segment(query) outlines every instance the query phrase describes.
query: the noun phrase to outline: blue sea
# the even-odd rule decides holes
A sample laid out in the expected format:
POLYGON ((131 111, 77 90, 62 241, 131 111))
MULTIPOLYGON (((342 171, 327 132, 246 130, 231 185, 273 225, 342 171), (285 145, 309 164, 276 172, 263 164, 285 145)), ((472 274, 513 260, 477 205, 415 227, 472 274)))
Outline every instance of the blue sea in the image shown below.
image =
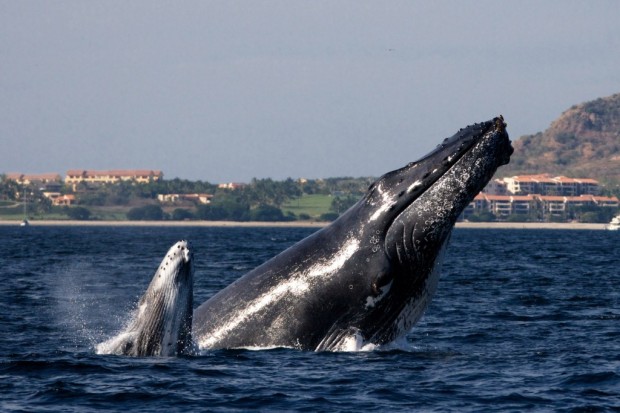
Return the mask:
POLYGON ((314 231, 307 228, 30 227, 0 227, 0 411, 36 412, 153 411, 212 411, 217 412, 274 411, 394 412, 405 411, 545 411, 578 412, 620 411, 620 233, 600 231, 544 230, 454 230, 436 297, 407 339, 392 349, 344 353, 298 351, 289 349, 212 351, 201 356, 174 358, 136 358, 94 354, 94 346, 121 329, 168 248, 179 239, 190 239, 195 249, 195 306, 246 272, 314 231))

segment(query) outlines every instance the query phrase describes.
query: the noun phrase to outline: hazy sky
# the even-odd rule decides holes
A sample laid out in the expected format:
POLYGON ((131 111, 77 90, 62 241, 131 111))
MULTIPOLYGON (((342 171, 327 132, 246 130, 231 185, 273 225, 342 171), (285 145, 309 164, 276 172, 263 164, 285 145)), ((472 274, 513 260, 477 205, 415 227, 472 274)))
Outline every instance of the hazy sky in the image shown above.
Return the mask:
POLYGON ((252 177, 282 179, 287 177, 376 176, 415 160, 463 126, 504 114, 512 139, 546 129, 552 120, 573 104, 620 92, 620 1, 289 1, 34 1, 0 0, 0 172, 40 173, 82 169, 138 168, 163 170, 166 178, 202 179, 212 182, 249 181, 252 177))

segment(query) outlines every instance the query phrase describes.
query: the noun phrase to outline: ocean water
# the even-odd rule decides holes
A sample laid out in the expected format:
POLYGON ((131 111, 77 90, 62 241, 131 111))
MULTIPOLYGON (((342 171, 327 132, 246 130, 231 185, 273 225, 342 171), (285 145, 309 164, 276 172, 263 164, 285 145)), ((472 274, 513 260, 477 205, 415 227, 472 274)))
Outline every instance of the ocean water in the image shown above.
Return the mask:
POLYGON ((48 412, 133 411, 344 411, 349 412, 384 411, 620 411, 620 233, 599 231, 539 230, 454 230, 437 294, 425 315, 406 338, 392 349, 344 353, 294 351, 289 349, 212 351, 197 357, 167 358, 137 358, 95 355, 93 346, 118 331, 147 285, 166 250, 179 239, 190 239, 195 249, 195 306, 240 276, 314 230, 298 228, 248 228, 0 227, 0 411, 48 412))

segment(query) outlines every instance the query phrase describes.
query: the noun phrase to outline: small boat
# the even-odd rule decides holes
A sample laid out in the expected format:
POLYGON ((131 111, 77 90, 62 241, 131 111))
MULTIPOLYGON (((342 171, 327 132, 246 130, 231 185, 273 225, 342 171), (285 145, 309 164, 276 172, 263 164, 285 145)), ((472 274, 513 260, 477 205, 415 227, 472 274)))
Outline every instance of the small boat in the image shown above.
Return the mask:
POLYGON ((620 214, 612 218, 612 219, 608 225, 607 223, 606 229, 609 230, 619 230, 620 228, 620 214))
POLYGON ((23 227, 29 226, 30 224, 28 220, 27 207, 27 205, 26 190, 24 186, 23 194, 24 218, 20 223, 20 226, 23 227))

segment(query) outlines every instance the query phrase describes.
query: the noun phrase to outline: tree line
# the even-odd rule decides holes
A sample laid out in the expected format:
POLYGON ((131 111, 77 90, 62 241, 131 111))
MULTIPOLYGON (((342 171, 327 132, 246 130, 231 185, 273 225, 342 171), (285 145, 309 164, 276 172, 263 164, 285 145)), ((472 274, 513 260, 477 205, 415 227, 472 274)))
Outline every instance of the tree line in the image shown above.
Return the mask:
POLYGON ((72 219, 85 220, 94 218, 91 209, 122 206, 128 208, 127 219, 134 220, 182 220, 195 219, 199 220, 268 221, 286 221, 311 218, 306 216, 296 216, 290 213, 284 213, 281 208, 283 204, 306 195, 334 195, 329 213, 321 218, 328 220, 333 219, 355 202, 362 195, 374 178, 353 178, 349 177, 308 180, 294 180, 290 178, 282 181, 276 181, 272 179, 253 179, 250 183, 241 185, 235 189, 222 188, 209 182, 184 180, 179 178, 138 183, 130 181, 122 181, 111 184, 97 184, 79 183, 75 188, 62 184, 58 190, 61 194, 73 194, 76 198, 76 205, 69 207, 54 207, 49 199, 42 195, 46 190, 35 185, 21 185, 0 175, 0 200, 27 202, 29 211, 38 214, 64 214, 72 219), (158 194, 194 194, 212 194, 211 202, 207 205, 191 204, 167 212, 157 200, 158 194))
MULTIPOLYGON (((35 185, 21 185, 0 174, 0 202, 27 203, 29 213, 44 216, 51 214, 62 215, 75 220, 98 219, 92 211, 104 207, 125 207, 127 220, 179 220, 284 221, 318 219, 328 221, 333 220, 359 200, 374 179, 369 177, 359 178, 348 177, 308 180, 294 180, 290 178, 282 181, 270 179, 256 179, 235 189, 220 188, 216 185, 205 181, 194 181, 179 179, 153 181, 143 184, 127 181, 112 184, 96 185, 81 183, 75 188, 64 184, 59 188, 60 194, 72 194, 76 196, 76 204, 70 207, 55 207, 49 199, 43 195, 44 189, 35 185), (331 195, 330 210, 319 217, 311 217, 304 214, 296 215, 282 211, 283 205, 302 196, 303 195, 331 195), (205 205, 188 202, 177 207, 163 205, 157 201, 157 194, 186 194, 191 193, 207 193, 212 195, 211 202, 205 205)), ((617 211, 611 208, 586 207, 571 207, 563 216, 544 216, 538 209, 527 215, 513 215, 506 218, 498 217, 488 212, 467 216, 468 220, 491 221, 503 219, 523 221, 576 220, 583 222, 608 222, 617 211)), ((620 188, 607 188, 603 194, 620 196, 620 188)), ((10 209, 0 205, 0 212, 10 209)), ((13 207, 11 212, 16 213, 21 209, 13 207)))

